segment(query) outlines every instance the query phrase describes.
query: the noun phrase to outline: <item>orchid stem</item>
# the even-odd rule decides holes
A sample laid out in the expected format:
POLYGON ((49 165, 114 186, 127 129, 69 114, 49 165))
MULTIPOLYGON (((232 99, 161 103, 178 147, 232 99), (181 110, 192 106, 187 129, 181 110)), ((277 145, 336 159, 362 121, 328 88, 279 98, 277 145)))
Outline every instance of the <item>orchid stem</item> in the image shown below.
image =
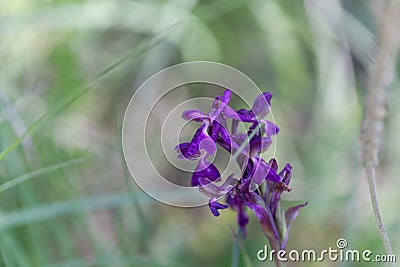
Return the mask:
POLYGON ((232 256, 231 263, 231 267, 238 267, 239 265, 240 256, 239 243, 238 245, 239 241, 240 240, 236 240, 242 235, 242 233, 239 227, 237 234, 237 238, 234 238, 233 241, 232 256))

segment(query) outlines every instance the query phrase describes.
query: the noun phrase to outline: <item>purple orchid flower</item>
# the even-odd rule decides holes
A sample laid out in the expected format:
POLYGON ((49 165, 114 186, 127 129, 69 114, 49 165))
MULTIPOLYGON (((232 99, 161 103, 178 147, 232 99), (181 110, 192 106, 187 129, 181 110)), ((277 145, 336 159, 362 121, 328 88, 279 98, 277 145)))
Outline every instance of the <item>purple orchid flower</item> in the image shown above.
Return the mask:
POLYGON ((246 226, 249 220, 245 210, 249 208, 256 215, 272 248, 276 250, 285 249, 288 238, 289 229, 292 222, 298 215, 300 208, 308 205, 306 203, 292 207, 284 211, 280 204, 281 196, 284 191, 291 191, 289 184, 292 174, 292 167, 288 163, 278 174, 278 165, 275 159, 271 159, 268 163, 260 156, 272 145, 272 136, 279 132, 279 128, 273 123, 264 119, 270 111, 270 105, 272 97, 271 93, 265 92, 256 98, 250 110, 244 109, 234 110, 228 105, 231 97, 231 90, 226 90, 223 95, 215 98, 211 111, 206 114, 199 110, 187 110, 182 115, 183 119, 196 121, 202 123, 190 142, 179 144, 176 148, 179 158, 186 160, 199 160, 199 164, 192 176, 191 186, 199 186, 199 190, 204 194, 210 197, 209 208, 214 216, 220 216, 220 211, 229 207, 237 212, 237 222, 245 238, 246 232, 246 226), (219 171, 211 162, 207 161, 207 157, 216 151, 218 146, 235 155, 239 152, 236 161, 245 167, 241 177, 235 178, 232 173, 220 187, 212 182, 221 180, 219 171), (238 125, 242 122, 251 123, 247 133, 238 133, 238 125), (227 130, 227 119, 232 121, 230 131, 227 130), (225 198, 226 204, 220 202, 225 198))

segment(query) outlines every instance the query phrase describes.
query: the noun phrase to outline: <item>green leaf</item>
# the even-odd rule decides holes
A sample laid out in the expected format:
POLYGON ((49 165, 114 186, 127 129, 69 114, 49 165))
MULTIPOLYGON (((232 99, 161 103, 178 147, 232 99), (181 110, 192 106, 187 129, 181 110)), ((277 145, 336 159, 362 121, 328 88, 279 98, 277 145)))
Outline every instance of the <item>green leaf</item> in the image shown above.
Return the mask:
POLYGON ((63 162, 50 166, 28 173, 16 178, 10 180, 0 185, 0 193, 1 193, 11 188, 24 182, 39 176, 50 173, 54 171, 74 165, 83 162, 83 158, 77 158, 79 159, 75 159, 63 162))

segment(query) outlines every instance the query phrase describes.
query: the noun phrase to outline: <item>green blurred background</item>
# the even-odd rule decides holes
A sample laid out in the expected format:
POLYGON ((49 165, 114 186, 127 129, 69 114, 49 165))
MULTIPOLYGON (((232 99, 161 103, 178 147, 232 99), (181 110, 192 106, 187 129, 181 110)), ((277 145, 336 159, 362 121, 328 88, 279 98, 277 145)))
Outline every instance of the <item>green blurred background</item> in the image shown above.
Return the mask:
MULTIPOLYGON (((367 183, 359 158, 360 151, 358 139, 362 117, 362 103, 367 76, 366 69, 374 52, 377 27, 374 2, 357 0, 335 1, 222 0, 210 1, 197 0, 147 1, 116 0, 112 1, 48 0, 38 1, 17 0, 0 2, 0 175, 0 228, 1 266, 231 266, 233 237, 232 229, 237 229, 233 211, 223 211, 220 217, 214 218, 207 207, 188 209, 172 207, 156 202, 139 189, 126 169, 121 150, 121 126, 125 109, 136 88, 154 73, 174 64, 194 60, 209 60, 228 64, 247 74, 261 89, 273 92, 272 106, 276 123, 281 129, 279 136, 276 156, 281 165, 289 161, 294 167, 291 193, 283 195, 287 201, 309 201, 292 226, 287 249, 318 249, 336 248, 337 238, 346 238, 350 249, 370 249, 376 254, 384 253, 369 201, 367 183)), ((396 136, 400 135, 400 95, 397 85, 389 91, 389 115, 387 119, 378 177, 378 188, 382 212, 396 255, 400 248, 399 209, 400 197, 399 166, 400 151, 396 136)), ((244 266, 246 256, 253 266, 274 266, 257 260, 256 253, 268 243, 252 213, 247 238, 242 243, 239 266, 244 266)), ((365 266, 366 263, 325 262, 321 263, 293 263, 289 266, 365 266)))

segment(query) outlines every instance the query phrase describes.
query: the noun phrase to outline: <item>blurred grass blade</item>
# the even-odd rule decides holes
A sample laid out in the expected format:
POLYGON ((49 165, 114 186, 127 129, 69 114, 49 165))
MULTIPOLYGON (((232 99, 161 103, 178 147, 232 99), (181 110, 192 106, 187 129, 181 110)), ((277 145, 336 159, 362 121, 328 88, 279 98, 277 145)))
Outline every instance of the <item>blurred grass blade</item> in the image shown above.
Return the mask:
POLYGON ((193 13, 198 16, 205 20, 210 20, 218 18, 225 14, 233 11, 249 3, 248 1, 242 0, 224 0, 220 1, 214 1, 200 6, 193 10, 193 13))
POLYGON ((91 210, 114 207, 118 207, 125 204, 130 204, 131 199, 128 194, 119 194, 115 195, 109 195, 84 199, 80 199, 58 203, 54 203, 40 206, 7 214, 1 214, 0 221, 0 231, 6 229, 39 221, 56 217, 62 215, 91 210))
MULTIPOLYGON (((63 202, 47 204, 27 209, 9 213, 0 213, 0 231, 23 225, 27 225, 36 222, 57 217, 58 216, 77 213, 124 206, 127 205, 132 205, 132 197, 128 194, 111 194, 113 195, 108 195, 92 197, 81 199, 76 199, 63 202)), ((154 203, 156 201, 143 192, 138 192, 136 195, 138 201, 150 203, 154 203)), ((160 195, 167 194, 169 197, 177 195, 173 192, 159 192, 160 195)), ((194 195, 190 193, 184 196, 189 198, 194 195)), ((176 197, 183 197, 181 195, 176 197)))
POLYGON ((165 40, 164 37, 167 34, 177 26, 181 23, 179 22, 169 28, 143 43, 124 56, 109 65, 100 71, 95 75, 94 80, 80 89, 67 100, 59 105, 51 109, 30 125, 24 133, 0 153, 0 162, 23 141, 29 134, 33 133, 36 129, 50 118, 57 114, 61 112, 78 99, 82 96, 97 83, 100 79, 131 58, 136 60, 145 53, 152 48, 161 43, 165 40))
POLYGON ((74 165, 83 162, 83 158, 78 158, 76 159, 75 159, 63 162, 34 171, 21 176, 8 181, 0 185, 0 193, 4 192, 12 187, 31 179, 42 175, 50 173, 54 171, 74 165))
POLYGON ((241 235, 242 237, 242 233, 240 228, 236 234, 235 232, 231 225, 230 224, 230 228, 232 232, 234 239, 232 255, 231 266, 234 267, 240 266, 239 264, 240 252, 242 253, 244 261, 246 267, 253 267, 253 265, 249 256, 242 242, 241 235))

